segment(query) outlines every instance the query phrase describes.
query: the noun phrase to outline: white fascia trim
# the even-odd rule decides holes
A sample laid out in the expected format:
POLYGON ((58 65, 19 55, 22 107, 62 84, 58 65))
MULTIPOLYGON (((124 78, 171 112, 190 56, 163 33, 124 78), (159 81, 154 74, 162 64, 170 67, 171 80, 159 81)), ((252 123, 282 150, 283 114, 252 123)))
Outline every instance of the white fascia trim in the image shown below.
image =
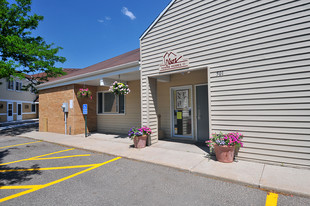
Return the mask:
POLYGON ((147 29, 141 36, 139 39, 141 41, 144 37, 153 27, 166 12, 176 0, 172 0, 169 4, 160 14, 147 29))
MULTIPOLYGON (((92 76, 78 79, 74 79, 70 81, 68 81, 69 78, 64 80, 68 80, 64 82, 62 81, 56 84, 53 81, 53 84, 48 84, 50 85, 45 84, 40 86, 41 87, 36 89, 40 90, 47 89, 56 87, 68 85, 73 84, 81 83, 85 81, 93 80, 98 79, 109 77, 115 75, 124 74, 132 72, 139 71, 140 69, 140 68, 138 65, 137 67, 133 67, 125 69, 115 71, 107 73, 99 74, 95 76, 92 76)), ((80 75, 79 77, 81 77, 80 75)))
POLYGON ((0 101, 8 102, 11 103, 15 103, 13 102, 18 103, 27 103, 34 104, 38 104, 40 103, 36 103, 32 101, 27 101, 19 100, 5 99, 0 99, 0 101))
POLYGON ((39 91, 40 90, 48 88, 56 87, 60 85, 69 85, 65 83, 69 81, 71 82, 74 80, 78 80, 74 82, 80 82, 85 81, 85 77, 88 77, 93 75, 104 74, 108 72, 121 70, 122 69, 126 68, 139 66, 139 61, 135 61, 133 62, 132 62, 120 65, 113 67, 108 68, 99 70, 92 72, 87 73, 75 76, 62 79, 51 82, 48 82, 41 85, 39 85, 36 87, 39 91))

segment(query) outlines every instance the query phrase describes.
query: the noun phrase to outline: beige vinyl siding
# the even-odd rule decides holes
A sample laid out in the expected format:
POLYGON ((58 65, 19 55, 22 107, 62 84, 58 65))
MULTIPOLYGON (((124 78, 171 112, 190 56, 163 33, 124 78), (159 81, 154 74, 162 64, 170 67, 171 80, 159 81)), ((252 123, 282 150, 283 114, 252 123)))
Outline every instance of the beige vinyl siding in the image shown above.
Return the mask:
MULTIPOLYGON (((294 1, 205 1, 177 0, 141 40, 142 94, 150 91, 142 89, 147 85, 146 80, 147 76, 158 73, 158 66, 161 62, 162 56, 166 51, 175 51, 189 59, 191 69, 210 66, 210 75, 211 127, 212 131, 238 131, 245 134, 245 146, 239 153, 239 158, 257 161, 264 161, 287 165, 310 167, 310 153, 309 149, 310 139, 310 57, 310 25, 309 16, 310 2, 306 0, 294 1), (216 76, 219 71, 224 73, 222 77, 216 76)), ((147 104, 147 98, 142 97, 142 105, 147 104)), ((143 108, 143 114, 147 108, 143 108)))
MULTIPOLYGON (((7 100, 19 102, 20 101, 24 101, 33 102, 36 98, 37 95, 32 93, 29 91, 17 91, 15 90, 16 86, 16 82, 15 80, 14 83, 14 90, 8 90, 8 83, 5 78, 1 79, 0 78, 0 82, 3 84, 0 84, 0 100, 7 100)), ((29 83, 28 81, 24 79, 25 80, 17 80, 18 82, 22 82, 24 84, 22 85, 27 85, 29 83)))
MULTIPOLYGON (((131 127, 141 127, 141 119, 140 96, 140 81, 128 81, 128 85, 131 91, 128 95, 125 96, 125 114, 97 114, 97 131, 106 133, 110 133, 127 134, 131 127)), ((98 92, 102 91, 106 91, 110 88, 106 87, 98 87, 98 92)))

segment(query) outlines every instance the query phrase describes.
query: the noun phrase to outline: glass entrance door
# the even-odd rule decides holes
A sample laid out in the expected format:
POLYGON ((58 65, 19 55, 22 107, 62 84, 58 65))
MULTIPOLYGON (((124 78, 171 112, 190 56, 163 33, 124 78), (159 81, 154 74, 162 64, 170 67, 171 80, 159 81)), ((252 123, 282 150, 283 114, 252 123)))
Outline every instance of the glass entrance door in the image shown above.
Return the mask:
POLYGON ((13 104, 12 103, 8 103, 7 106, 7 121, 13 121, 13 104))
POLYGON ((17 120, 22 120, 22 105, 23 104, 19 103, 17 105, 17 120))
POLYGON ((185 87, 180 87, 172 88, 171 91, 172 114, 172 136, 174 137, 187 138, 192 139, 193 137, 193 132, 192 101, 192 90, 191 86, 183 86, 185 87))

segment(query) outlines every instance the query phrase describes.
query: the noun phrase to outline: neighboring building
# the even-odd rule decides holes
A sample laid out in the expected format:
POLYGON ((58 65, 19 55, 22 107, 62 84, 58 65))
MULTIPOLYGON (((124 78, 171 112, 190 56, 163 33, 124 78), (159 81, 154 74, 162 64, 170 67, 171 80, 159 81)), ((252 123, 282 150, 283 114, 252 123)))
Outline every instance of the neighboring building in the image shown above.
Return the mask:
POLYGON ((166 136, 181 139, 198 141, 208 139, 209 133, 223 131, 238 131, 244 134, 245 147, 240 150, 238 158, 256 161, 263 161, 279 164, 310 167, 310 58, 309 1, 219 1, 173 0, 169 5, 144 33, 140 39, 141 69, 142 124, 150 126, 155 133, 152 137, 152 143, 156 142, 159 128, 164 130, 166 136), (170 78, 169 82, 165 83, 159 82, 159 78, 170 78))
POLYGON ((65 133, 65 117, 60 105, 67 102, 70 107, 67 116, 67 133, 74 134, 84 133, 84 118, 82 112, 82 104, 88 104, 88 130, 93 131, 124 134, 133 126, 147 126, 152 128, 151 143, 156 143, 161 137, 190 142, 205 142, 213 132, 237 131, 244 134, 245 147, 240 150, 238 158, 247 160, 302 167, 310 167, 310 71, 309 67, 310 35, 308 19, 308 1, 221 1, 173 0, 140 38, 140 48, 81 70, 73 74, 55 80, 39 86, 40 102, 40 131, 65 133), (117 99, 106 91, 114 80, 127 81, 132 92, 123 99, 117 99), (93 100, 77 99, 76 94, 78 89, 88 87, 95 94, 93 100), (106 86, 99 86, 100 79, 106 86), (123 105, 120 109, 117 105, 123 105))
POLYGON ((132 51, 88 67, 38 86, 40 102, 40 109, 39 130, 51 132, 73 134, 79 134, 85 131, 84 117, 82 111, 82 104, 88 104, 88 110, 87 123, 89 131, 96 131, 110 133, 128 134, 127 133, 131 126, 140 126, 140 85, 139 48, 132 51), (132 91, 124 97, 116 97, 108 91, 109 87, 115 80, 122 81, 126 81, 132 91), (93 99, 81 99, 77 98, 77 93, 80 88, 88 88, 92 91, 93 99), (63 103, 68 103, 69 109, 66 117, 67 123, 67 130, 65 127, 65 114, 61 107, 63 103), (100 81, 104 84, 103 86, 100 86, 100 81))
POLYGON ((13 81, 9 81, 6 78, 0 79, 1 84, 0 85, 0 122, 14 121, 19 120, 38 118, 38 102, 36 102, 37 95, 31 91, 22 91, 22 86, 28 84, 28 81, 25 79, 21 80, 16 77, 13 81))
MULTIPOLYGON (((23 91, 22 89, 23 85, 28 85, 28 80, 24 79, 20 80, 19 78, 15 78, 13 81, 9 81, 5 78, 1 78, 0 81, 1 82, 0 87, 0 122, 14 121, 21 120, 39 118, 39 106, 38 95, 34 93, 34 92, 31 88, 30 91, 23 91)), ((63 69, 68 75, 78 69, 63 69)), ((33 75, 35 76, 39 76, 44 74, 42 73, 38 74, 33 75)))

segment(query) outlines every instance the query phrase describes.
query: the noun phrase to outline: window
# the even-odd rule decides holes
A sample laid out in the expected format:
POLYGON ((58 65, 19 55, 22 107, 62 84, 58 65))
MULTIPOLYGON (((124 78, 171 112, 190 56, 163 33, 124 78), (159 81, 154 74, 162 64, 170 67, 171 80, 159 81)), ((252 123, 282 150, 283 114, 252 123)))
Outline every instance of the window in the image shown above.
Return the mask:
POLYGON ((15 83, 16 89, 16 91, 21 91, 22 87, 22 82, 17 82, 15 83))
POLYGON ((32 103, 31 112, 36 112, 36 106, 37 105, 33 104, 32 103))
POLYGON ((13 116, 13 104, 8 104, 8 116, 13 116))
POLYGON ((102 114, 103 112, 103 93, 98 93, 98 114, 102 114))
POLYGON ((121 95, 117 96, 112 93, 108 92, 102 92, 98 93, 98 102, 97 100, 98 106, 98 114, 107 113, 125 113, 125 108, 124 95, 121 95))
POLYGON ((9 80, 8 83, 8 89, 10 90, 14 90, 14 81, 13 80, 9 80))

